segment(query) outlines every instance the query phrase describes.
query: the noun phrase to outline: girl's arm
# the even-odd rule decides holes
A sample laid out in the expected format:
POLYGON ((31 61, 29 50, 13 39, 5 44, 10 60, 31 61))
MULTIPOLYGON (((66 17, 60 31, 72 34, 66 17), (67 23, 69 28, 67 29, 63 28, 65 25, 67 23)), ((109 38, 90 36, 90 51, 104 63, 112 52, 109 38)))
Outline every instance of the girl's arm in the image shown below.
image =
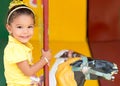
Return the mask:
POLYGON ((35 75, 35 73, 39 71, 39 70, 43 68, 44 65, 48 63, 46 60, 47 58, 48 62, 51 58, 51 54, 50 51, 45 51, 47 52, 43 51, 42 52, 42 56, 40 60, 40 62, 39 60, 36 64, 32 65, 29 65, 28 61, 27 60, 17 63, 17 64, 20 69, 25 75, 30 76, 35 75), (46 59, 45 60, 45 58, 46 58, 46 59))

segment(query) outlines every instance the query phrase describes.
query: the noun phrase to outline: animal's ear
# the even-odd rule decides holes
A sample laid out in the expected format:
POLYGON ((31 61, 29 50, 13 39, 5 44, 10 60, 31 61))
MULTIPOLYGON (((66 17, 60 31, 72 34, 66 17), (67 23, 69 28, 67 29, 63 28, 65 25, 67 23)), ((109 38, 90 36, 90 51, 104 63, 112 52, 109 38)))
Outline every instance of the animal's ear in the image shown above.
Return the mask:
POLYGON ((88 58, 88 61, 93 61, 94 59, 90 57, 86 57, 88 58))

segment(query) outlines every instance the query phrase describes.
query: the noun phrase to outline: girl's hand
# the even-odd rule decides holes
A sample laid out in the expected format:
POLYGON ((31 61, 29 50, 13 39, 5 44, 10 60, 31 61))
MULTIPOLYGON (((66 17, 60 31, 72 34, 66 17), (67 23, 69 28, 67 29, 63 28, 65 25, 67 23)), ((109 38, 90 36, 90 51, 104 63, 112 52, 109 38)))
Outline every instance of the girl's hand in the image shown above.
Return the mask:
POLYGON ((50 61, 52 57, 51 52, 50 50, 46 51, 42 50, 42 58, 46 59, 46 60, 50 61))

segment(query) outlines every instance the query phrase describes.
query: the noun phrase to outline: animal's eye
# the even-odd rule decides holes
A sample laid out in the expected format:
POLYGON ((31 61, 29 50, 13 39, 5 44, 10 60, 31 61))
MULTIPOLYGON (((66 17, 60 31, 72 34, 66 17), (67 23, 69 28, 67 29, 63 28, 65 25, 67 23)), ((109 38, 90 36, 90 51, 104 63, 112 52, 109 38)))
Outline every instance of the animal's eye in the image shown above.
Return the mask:
POLYGON ((92 61, 93 65, 95 65, 95 60, 92 61))

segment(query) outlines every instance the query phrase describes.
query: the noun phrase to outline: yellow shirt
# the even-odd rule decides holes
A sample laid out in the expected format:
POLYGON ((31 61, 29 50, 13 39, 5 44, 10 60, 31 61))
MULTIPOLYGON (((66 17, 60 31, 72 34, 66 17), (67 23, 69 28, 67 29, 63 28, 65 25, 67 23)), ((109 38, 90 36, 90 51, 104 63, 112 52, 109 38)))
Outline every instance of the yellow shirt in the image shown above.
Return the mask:
POLYGON ((23 44, 15 39, 11 36, 9 36, 9 40, 7 45, 4 51, 4 62, 5 70, 5 74, 7 85, 8 86, 29 86, 31 82, 30 77, 23 74, 23 73, 18 67, 16 64, 16 63, 26 60, 28 60, 29 64, 32 65, 32 45, 30 43, 24 44, 23 44))

